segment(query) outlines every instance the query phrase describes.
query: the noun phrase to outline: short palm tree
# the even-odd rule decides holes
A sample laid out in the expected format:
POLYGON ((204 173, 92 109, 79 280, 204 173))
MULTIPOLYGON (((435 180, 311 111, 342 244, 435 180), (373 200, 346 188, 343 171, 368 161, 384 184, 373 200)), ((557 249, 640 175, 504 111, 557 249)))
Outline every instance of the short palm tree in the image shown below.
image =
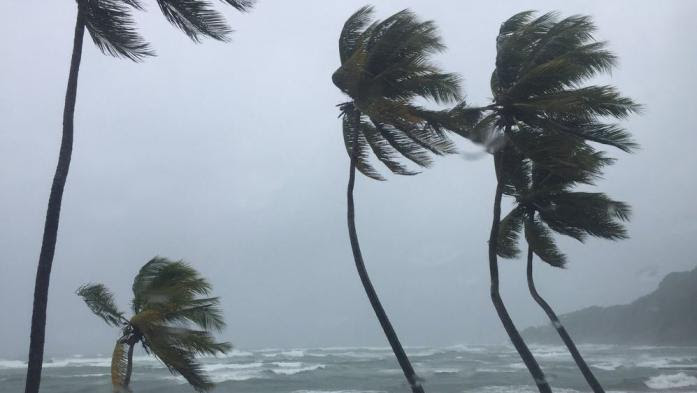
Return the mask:
POLYGON ((615 56, 606 49, 606 44, 593 39, 595 27, 588 16, 572 16, 560 20, 554 12, 535 17, 533 12, 527 11, 515 15, 502 24, 497 40, 496 66, 491 78, 493 101, 489 106, 474 108, 461 105, 451 111, 455 118, 459 118, 459 132, 468 139, 485 144, 493 155, 497 183, 494 200, 494 212, 489 241, 489 263, 491 278, 491 298, 508 335, 534 379, 541 393, 551 391, 544 374, 513 323, 500 296, 499 289, 497 254, 502 195, 513 193, 527 159, 571 181, 582 183, 592 183, 606 157, 586 142, 593 142, 631 151, 635 146, 628 133, 617 124, 607 123, 608 119, 621 119, 639 110, 639 106, 610 86, 583 86, 584 82, 600 73, 609 71, 616 62, 615 56))
POLYGON ((134 346, 139 342, 146 351, 161 360, 170 371, 182 376, 198 391, 207 391, 214 386, 205 374, 195 356, 223 354, 231 350, 231 344, 216 342, 211 333, 212 330, 220 331, 225 325, 218 297, 208 297, 212 285, 187 263, 156 257, 143 266, 133 282, 132 318, 127 319, 117 306, 112 293, 101 284, 91 284, 80 287, 77 292, 93 313, 103 319, 108 325, 120 328, 123 334, 117 341, 112 355, 111 376, 115 392, 128 392, 132 369, 134 346))
POLYGON ((421 167, 430 166, 432 155, 440 155, 454 152, 454 146, 444 133, 443 122, 447 116, 446 112, 428 110, 414 104, 414 98, 424 98, 440 103, 454 102, 460 98, 459 79, 456 75, 443 72, 429 61, 430 55, 445 49, 432 21, 421 22, 410 10, 401 11, 382 21, 371 22, 373 7, 362 7, 346 21, 339 39, 339 50, 341 65, 332 76, 333 82, 350 100, 339 105, 343 124, 343 137, 350 160, 349 180, 347 190, 347 213, 350 242, 358 274, 375 313, 413 392, 423 392, 423 388, 391 324, 366 271, 356 232, 353 194, 356 169, 368 177, 379 180, 384 179, 370 162, 370 152, 394 174, 412 175, 416 173, 398 160, 403 157, 421 167))
MULTIPOLYGON (((73 143, 73 123, 76 100, 78 76, 82 52, 84 32, 86 28, 94 43, 104 54, 139 61, 154 54, 148 45, 135 30, 131 10, 142 8, 138 0, 77 0, 77 15, 74 33, 73 48, 63 114, 63 129, 58 161, 50 192, 36 277, 31 326, 29 354, 25 393, 38 393, 39 389, 43 359, 48 291, 57 237, 62 199, 70 165, 73 143)), ((195 42, 206 36, 219 40, 226 40, 231 31, 221 14, 214 10, 207 0, 157 0, 158 5, 168 21, 182 30, 195 42)), ((256 0, 224 0, 230 5, 241 11, 249 9, 256 0)))
POLYGON ((533 261, 534 255, 554 267, 564 267, 567 259, 557 246, 552 233, 564 235, 583 241, 589 236, 615 240, 627 238, 626 231, 622 222, 629 219, 630 207, 625 203, 612 200, 602 193, 596 193, 572 191, 574 183, 564 179, 545 169, 529 164, 528 169, 517 185, 513 195, 516 201, 513 210, 501 221, 499 234, 498 255, 504 258, 514 258, 521 254, 517 244, 522 231, 525 235, 527 246, 527 279, 530 292, 533 298, 544 311, 557 331, 589 385, 596 392, 605 392, 585 361, 571 338, 550 305, 543 299, 536 289, 533 276, 533 261))

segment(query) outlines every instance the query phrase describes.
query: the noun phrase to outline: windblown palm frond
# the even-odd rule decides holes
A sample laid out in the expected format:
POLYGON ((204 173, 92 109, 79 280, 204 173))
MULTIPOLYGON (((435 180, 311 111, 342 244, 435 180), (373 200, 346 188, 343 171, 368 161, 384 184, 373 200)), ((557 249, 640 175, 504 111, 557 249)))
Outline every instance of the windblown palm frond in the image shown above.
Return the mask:
POLYGON ((498 249, 499 256, 506 258, 515 258, 519 253, 517 242, 523 225, 525 229, 526 240, 535 253, 544 261, 554 266, 563 267, 566 262, 565 256, 559 251, 553 238, 552 232, 571 237, 582 242, 589 236, 612 240, 626 239, 627 234, 623 223, 629 220, 632 211, 626 203, 613 200, 603 193, 573 191, 577 176, 571 175, 567 178, 555 175, 551 171, 535 166, 529 166, 521 181, 517 181, 512 194, 516 199, 515 207, 508 216, 501 221, 498 249))
POLYGON ((141 9, 139 2, 135 0, 85 0, 78 1, 79 13, 84 19, 85 25, 94 43, 103 53, 116 57, 126 58, 133 61, 140 61, 149 56, 155 55, 146 41, 135 30, 135 22, 131 14, 131 8, 141 9))
POLYGON ((562 19, 554 12, 535 17, 533 12, 528 11, 515 15, 502 24, 497 41, 497 59, 491 82, 494 99, 491 105, 480 108, 468 108, 478 121, 460 121, 459 134, 477 143, 489 143, 496 140, 496 147, 512 142, 516 143, 516 148, 541 166, 559 167, 571 148, 584 155, 584 159, 579 158, 574 165, 588 165, 586 176, 580 182, 591 182, 597 173, 593 163, 609 160, 590 146, 580 147, 584 142, 594 142, 615 147, 630 152, 638 147, 626 130, 609 120, 622 119, 641 110, 641 106, 621 94, 612 86, 582 86, 585 82, 599 74, 608 72, 615 66, 616 58, 606 47, 606 43, 595 40, 593 35, 596 29, 590 17, 576 15, 562 19))
POLYGON ((113 295, 103 284, 93 284, 81 286, 76 293, 78 296, 82 297, 90 310, 96 315, 103 319, 109 325, 117 327, 122 326, 126 320, 121 311, 119 311, 114 299, 113 295))
MULTIPOLYGON (((228 41, 232 30, 228 25, 222 13, 218 12, 210 1, 206 0, 157 0, 159 7, 163 14, 170 23, 180 29, 191 39, 195 42, 200 42, 202 37, 209 37, 221 41, 228 41)), ((256 0, 222 0, 239 11, 246 12, 254 6, 256 0)))
POLYGON ((428 110, 414 104, 413 99, 422 98, 439 103, 454 102, 460 98, 459 77, 455 74, 445 73, 430 61, 430 56, 445 49, 433 21, 421 22, 409 9, 399 12, 382 21, 372 21, 373 7, 363 7, 351 16, 344 25, 339 40, 339 50, 341 65, 332 76, 333 83, 352 100, 340 105, 345 144, 349 155, 353 150, 353 141, 357 139, 356 168, 365 175, 378 180, 385 180, 370 162, 371 153, 394 174, 412 175, 416 173, 400 161, 404 158, 421 167, 427 167, 432 164, 431 156, 453 153, 456 149, 446 134, 451 122, 448 112, 428 110))
POLYGON ((232 31, 225 20, 224 16, 219 12, 215 10, 210 2, 205 0, 158 0, 158 4, 163 14, 170 23, 180 29, 190 38, 196 42, 200 42, 202 36, 206 36, 221 41, 227 41, 229 35, 232 31))

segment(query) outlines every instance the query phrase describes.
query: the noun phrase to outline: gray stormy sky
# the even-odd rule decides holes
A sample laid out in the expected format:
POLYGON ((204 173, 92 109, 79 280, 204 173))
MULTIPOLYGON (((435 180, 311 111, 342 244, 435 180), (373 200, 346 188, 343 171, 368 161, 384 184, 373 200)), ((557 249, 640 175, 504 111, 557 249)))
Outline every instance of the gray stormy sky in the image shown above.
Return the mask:
MULTIPOLYGON (((343 21, 365 1, 261 1, 252 13, 241 15, 220 5, 236 31, 230 44, 207 41, 197 46, 165 22, 152 1, 145 1, 148 12, 138 17, 142 31, 160 55, 141 64, 105 57, 86 38, 79 83, 74 154, 64 200, 48 308, 47 355, 110 353, 117 332, 93 316, 73 293, 81 283, 100 281, 114 290, 123 309, 128 304, 132 279, 139 267, 155 254, 188 261, 213 281, 215 293, 222 296, 229 327, 222 335, 240 348, 360 345, 386 345, 353 268, 345 221, 345 189, 348 167, 335 105, 344 99, 329 79, 338 64, 337 39, 343 21)), ((645 115, 632 117, 626 124, 644 148, 632 157, 613 150, 620 163, 609 169, 599 188, 633 205, 632 239, 618 243, 590 240, 586 246, 563 240, 571 262, 566 272, 538 265, 539 288, 560 311, 626 302, 653 290, 664 273, 695 267, 693 239, 697 237, 696 179, 697 105, 694 98, 697 64, 697 1, 639 2, 635 1, 489 2, 395 0, 373 2, 381 19, 408 6, 423 19, 435 19, 450 50, 436 59, 447 70, 462 73, 469 102, 486 103, 499 23, 524 9, 590 14, 621 61, 610 81, 646 107, 645 115)), ((489 302, 486 245, 494 186, 490 156, 474 161, 453 157, 438 160, 434 168, 414 177, 377 182, 361 177, 356 188, 358 228, 369 272, 405 345, 439 345, 504 341, 504 333, 489 302)), ((0 220, 0 358, 26 358, 34 277, 49 187, 57 157, 64 95, 76 8, 71 1, 6 0, 0 6, 0 220)), ((544 314, 528 299, 522 261, 501 261, 503 295, 519 327, 545 322, 544 314)), ((477 152, 475 145, 462 144, 464 151, 477 152)))

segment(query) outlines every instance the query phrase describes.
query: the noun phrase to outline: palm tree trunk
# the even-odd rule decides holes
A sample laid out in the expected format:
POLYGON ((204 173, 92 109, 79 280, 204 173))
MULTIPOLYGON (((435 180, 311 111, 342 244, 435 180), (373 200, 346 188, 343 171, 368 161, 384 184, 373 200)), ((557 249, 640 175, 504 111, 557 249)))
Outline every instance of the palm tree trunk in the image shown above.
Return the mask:
POLYGON ((135 343, 128 342, 128 347, 129 345, 127 356, 128 361, 127 362, 127 367, 124 379, 124 383, 123 386, 127 389, 129 389, 129 387, 132 371, 133 355, 135 343))
POLYGON ((63 191, 67 177, 71 159, 73 140, 73 121, 76 98, 78 75, 81 58, 83 38, 85 29, 84 16, 78 6, 74 38, 73 49, 65 100, 63 119, 63 131, 57 167, 54 176, 49 198, 41 247, 36 276, 30 338, 30 344, 25 389, 25 393, 38 393, 39 389, 42 369, 45 337, 46 314, 50 276, 55 249, 63 191))
POLYGON ((357 270, 365 291, 387 339, 410 386, 413 393, 424 393, 424 390, 401 344, 397 335, 392 326, 367 273, 360 248, 355 225, 354 203, 353 192, 354 188, 356 167, 355 163, 358 150, 358 132, 356 132, 353 139, 351 154, 351 159, 349 180, 347 190, 347 201, 348 207, 347 211, 349 235, 355 263, 357 270))
POLYGON ((533 249, 528 245, 527 266, 527 278, 529 290, 532 296, 538 304, 545 312, 555 328, 571 354, 578 367, 581 371, 587 382, 592 389, 594 393, 606 393, 579 352, 573 341, 569 335, 553 310, 545 300, 540 296, 535 287, 533 275, 533 249))
POLYGON ((501 182, 500 171, 500 167, 501 153, 494 153, 494 161, 496 170, 497 184, 495 196, 493 220, 491 230, 489 242, 489 263, 491 282, 490 295, 498 315, 510 339, 529 371, 533 377, 538 389, 542 393, 550 393, 552 392, 544 374, 540 368, 537 362, 520 335, 506 309, 499 292, 499 278, 498 273, 497 250, 498 238, 501 210, 501 203, 503 192, 503 186, 501 182))

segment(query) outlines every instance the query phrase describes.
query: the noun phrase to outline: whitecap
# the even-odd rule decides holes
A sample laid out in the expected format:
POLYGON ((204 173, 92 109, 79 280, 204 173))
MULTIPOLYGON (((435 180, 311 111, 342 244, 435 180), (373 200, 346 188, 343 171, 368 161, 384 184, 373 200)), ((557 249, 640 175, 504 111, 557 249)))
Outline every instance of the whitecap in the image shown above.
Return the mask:
POLYGON ((231 369, 235 370, 261 368, 263 363, 259 362, 253 363, 225 363, 207 364, 203 365, 204 370, 211 372, 221 370, 227 370, 231 369))
POLYGON ((18 360, 12 360, 0 359, 0 369, 9 369, 26 368, 27 366, 26 362, 18 360))
POLYGON ((667 375, 667 373, 652 377, 644 383, 646 386, 652 389, 660 390, 664 389, 679 388, 693 386, 697 386, 697 377, 689 375, 683 372, 679 372, 681 373, 667 375))
POLYGON ((274 374, 281 375, 294 375, 300 373, 318 370, 319 369, 324 369, 326 366, 322 364, 313 364, 315 365, 301 366, 303 367, 285 368, 275 369, 271 370, 274 374))

